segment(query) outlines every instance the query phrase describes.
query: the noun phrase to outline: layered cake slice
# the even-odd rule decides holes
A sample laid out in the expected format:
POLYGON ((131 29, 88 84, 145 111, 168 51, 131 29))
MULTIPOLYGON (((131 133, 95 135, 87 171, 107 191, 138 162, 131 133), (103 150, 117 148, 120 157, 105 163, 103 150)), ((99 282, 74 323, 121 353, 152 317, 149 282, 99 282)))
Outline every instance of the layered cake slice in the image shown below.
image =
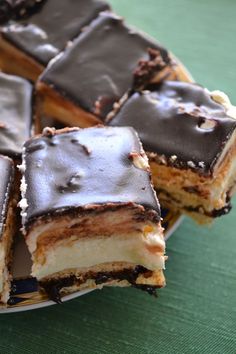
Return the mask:
POLYGON ((8 156, 12 158, 17 162, 19 162, 21 158, 22 148, 25 140, 29 138, 31 134, 32 116, 32 85, 24 79, 14 76, 0 73, 0 154, 8 156))
POLYGON ((12 160, 4 156, 0 155, 0 169, 1 173, 0 194, 0 307, 6 306, 9 297, 10 287, 10 283, 11 277, 9 271, 9 267, 11 259, 11 247, 13 238, 14 228, 15 223, 14 220, 14 216, 13 207, 15 204, 13 191, 14 167, 12 160))
POLYGON ((65 48, 68 42, 78 35, 84 27, 88 25, 98 15, 100 11, 108 10, 109 6, 105 1, 97 0, 23 0, 19 1, 7 1, 3 7, 0 17, 0 21, 5 24, 1 30, 0 39, 0 68, 8 73, 15 74, 22 76, 33 81, 37 78, 49 61, 65 48), (14 21, 5 22, 10 19, 14 21))
POLYGON ((164 254, 165 246, 161 224, 160 208, 150 181, 150 174, 147 159, 136 133, 132 128, 91 127, 86 129, 66 128, 58 131, 48 128, 44 130, 43 134, 31 139, 25 143, 22 168, 23 174, 21 189, 22 193, 21 207, 24 232, 26 241, 33 260, 32 275, 38 279, 41 286, 53 300, 59 302, 61 294, 83 288, 100 288, 105 285, 124 286, 131 286, 142 289, 154 294, 156 288, 163 287, 165 283, 163 272, 165 258, 164 254))
POLYGON ((136 92, 109 117, 108 121, 111 126, 132 126, 137 130, 149 158, 154 184, 156 188, 162 205, 173 209, 177 209, 191 216, 201 223, 211 222, 215 217, 228 213, 230 209, 230 199, 233 193, 236 181, 236 109, 231 105, 227 96, 219 91, 210 92, 206 89, 198 85, 188 83, 167 81, 160 85, 151 87, 152 91, 136 92))
POLYGON ((155 41, 144 34, 126 25, 122 18, 108 12, 104 12, 85 29, 62 54, 60 54, 53 60, 40 77, 37 86, 38 101, 37 110, 38 125, 40 125, 40 118, 44 115, 56 118, 66 125, 85 127, 101 122, 112 109, 115 102, 119 101, 127 92, 135 87, 140 88, 153 81, 157 82, 170 75, 175 75, 172 64, 167 51, 155 41))

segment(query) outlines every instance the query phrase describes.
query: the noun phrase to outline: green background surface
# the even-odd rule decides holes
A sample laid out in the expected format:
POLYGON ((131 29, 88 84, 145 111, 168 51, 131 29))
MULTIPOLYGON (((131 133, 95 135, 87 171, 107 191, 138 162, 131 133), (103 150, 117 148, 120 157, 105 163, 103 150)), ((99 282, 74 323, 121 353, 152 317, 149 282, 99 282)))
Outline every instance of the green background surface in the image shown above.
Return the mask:
MULTIPOLYGON (((159 292, 159 298, 155 299, 135 289, 108 289, 97 291, 62 305, 23 313, 0 315, 0 354, 21 353, 41 354, 74 353, 202 353, 236 354, 236 209, 229 215, 217 220, 211 228, 199 227, 187 218, 167 243, 167 253, 169 257, 166 273, 167 287, 159 292)), ((146 1, 136 0, 112 0, 111 2, 118 13, 126 17, 128 21, 151 34, 173 51, 186 65, 196 80, 211 89, 220 89, 231 95, 232 101, 236 103, 236 0, 150 0, 146 1)))

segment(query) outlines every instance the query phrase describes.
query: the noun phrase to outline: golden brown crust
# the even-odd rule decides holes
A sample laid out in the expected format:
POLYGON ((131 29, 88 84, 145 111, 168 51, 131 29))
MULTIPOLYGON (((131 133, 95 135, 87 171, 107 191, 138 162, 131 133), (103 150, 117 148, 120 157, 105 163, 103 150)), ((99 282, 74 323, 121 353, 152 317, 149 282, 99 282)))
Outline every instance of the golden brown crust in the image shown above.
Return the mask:
POLYGON ((0 247, 4 248, 5 258, 5 266, 2 272, 5 274, 4 279, 5 283, 3 285, 3 290, 0 294, 0 307, 5 307, 7 302, 2 298, 9 296, 10 288, 10 283, 12 279, 12 276, 9 270, 12 262, 12 250, 13 238, 17 228, 18 222, 17 224, 16 207, 18 200, 18 192, 16 195, 13 190, 11 195, 6 219, 4 232, 0 242, 0 247))
POLYGON ((203 176, 189 169, 180 169, 162 164, 160 162, 160 156, 156 156, 152 153, 148 153, 150 160, 150 165, 152 173, 153 181, 155 188, 157 188, 159 192, 158 196, 163 206, 175 210, 179 210, 192 217, 200 223, 209 223, 213 219, 208 215, 204 215, 205 212, 210 214, 212 210, 220 210, 226 206, 230 190, 234 187, 235 183, 234 173, 232 171, 230 177, 230 170, 236 154, 236 144, 232 144, 232 146, 220 163, 215 169, 212 176, 203 176), (202 206, 202 212, 199 213, 193 210, 186 210, 185 206, 194 208, 197 207, 202 206), (228 182, 223 188, 222 186, 228 177, 228 182))
POLYGON ((26 54, 12 45, 1 36, 0 37, 0 69, 7 73, 16 75, 21 76, 27 79, 32 81, 36 81, 38 77, 43 71, 45 68, 31 57, 26 54))
POLYGON ((85 128, 102 123, 101 120, 91 113, 87 112, 80 107, 74 104, 69 100, 65 98, 53 89, 48 85, 40 81, 36 85, 37 96, 36 100, 36 104, 35 127, 36 133, 40 133, 42 128, 41 125, 41 119, 44 115, 55 118, 60 122, 66 125, 85 128))
MULTIPOLYGON (((170 79, 170 80, 174 80, 186 82, 193 83, 194 81, 194 80, 191 75, 181 62, 172 54, 170 55, 172 59, 176 64, 173 69, 174 71, 173 78, 170 79)), ((169 81, 169 77, 168 79, 169 81)))

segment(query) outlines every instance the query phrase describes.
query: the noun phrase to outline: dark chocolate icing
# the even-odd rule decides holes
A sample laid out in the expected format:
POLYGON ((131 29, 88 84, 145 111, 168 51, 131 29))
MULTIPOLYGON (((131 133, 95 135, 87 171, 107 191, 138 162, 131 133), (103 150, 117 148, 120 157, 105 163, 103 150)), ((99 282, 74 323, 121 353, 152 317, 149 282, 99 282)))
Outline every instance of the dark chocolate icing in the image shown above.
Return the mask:
POLYGON ((7 21, 12 20, 17 20, 27 18, 39 10, 43 4, 46 0, 1 0, 0 3, 0 24, 2 25, 6 23, 7 21))
POLYGON ((18 77, 0 73, 0 153, 14 158, 20 158, 24 141, 30 137, 30 133, 32 120, 32 85, 27 81, 18 77))
POLYGON ((36 59, 41 64, 45 65, 66 46, 67 42, 71 40, 79 34, 83 27, 89 24, 97 16, 99 12, 109 9, 109 5, 105 1, 99 0, 46 0, 38 7, 38 11, 28 18, 20 20, 9 24, 3 28, 2 33, 3 36, 17 47, 36 59))
MULTIPOLYGON (((31 139, 25 143, 25 154, 26 170, 25 175, 27 187, 26 197, 28 204, 26 224, 39 216, 54 215, 68 209, 72 210, 94 204, 104 205, 108 203, 121 204, 136 203, 142 205, 148 210, 156 210, 155 215, 160 215, 159 205, 150 183, 150 176, 148 172, 135 167, 129 154, 134 151, 141 153, 141 145, 133 128, 122 128, 97 127, 63 132, 50 136, 45 135, 31 139)), ((112 210, 112 204, 108 208, 112 210)))
POLYGON ((12 160, 6 157, 0 155, 0 169, 1 173, 0 194, 0 240, 1 238, 3 233, 3 229, 7 213, 7 207, 11 190, 12 183, 13 181, 14 169, 12 160))
POLYGON ((12 6, 11 1, 6 0, 2 0, 1 2, 0 0, 0 25, 4 23, 9 20, 12 16, 12 6))
POLYGON ((166 162, 179 168, 190 168, 204 174, 211 174, 216 163, 236 127, 236 120, 227 116, 224 107, 213 100, 207 90, 195 84, 168 81, 159 86, 151 87, 156 90, 152 92, 147 91, 133 94, 109 123, 112 126, 131 126, 135 128, 138 133, 146 151, 157 153, 159 155, 164 155, 166 162), (213 124, 212 128, 206 129, 203 124, 207 122, 213 124))
POLYGON ((159 46, 157 42, 134 29, 127 26, 120 17, 113 14, 106 13, 102 13, 65 51, 62 55, 57 58, 44 72, 41 77, 41 80, 49 84, 67 98, 87 111, 94 113, 101 118, 105 118, 108 112, 112 109, 114 102, 118 101, 128 90, 132 88, 134 81, 134 72, 137 67, 140 60, 148 60, 150 52, 148 49, 152 48, 161 53, 164 61, 169 61, 167 51, 159 46))

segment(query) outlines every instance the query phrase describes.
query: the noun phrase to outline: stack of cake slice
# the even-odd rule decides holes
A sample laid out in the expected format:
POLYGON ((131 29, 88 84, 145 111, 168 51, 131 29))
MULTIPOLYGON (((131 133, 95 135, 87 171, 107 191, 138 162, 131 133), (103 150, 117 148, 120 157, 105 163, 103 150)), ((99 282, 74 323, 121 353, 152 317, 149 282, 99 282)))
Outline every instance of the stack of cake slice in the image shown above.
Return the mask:
POLYGON ((107 121, 110 126, 131 126, 135 128, 141 139, 149 158, 155 187, 162 205, 173 210, 178 210, 189 215, 201 223, 209 223, 216 217, 226 214, 231 210, 230 200, 235 188, 236 180, 236 108, 231 105, 227 96, 219 91, 211 92, 201 86, 189 83, 167 81, 158 86, 152 86, 149 91, 133 93, 125 103, 120 105, 109 117, 107 121))
POLYGON ((45 129, 42 135, 33 138, 25 143, 22 168, 23 176, 21 188, 22 192, 21 204, 25 238, 33 259, 32 275, 36 277, 52 299, 58 302, 62 294, 72 290, 101 287, 105 285, 132 286, 154 293, 156 288, 164 286, 165 282, 163 274, 165 245, 161 223, 160 208, 150 181, 150 175, 148 161, 135 131, 131 128, 94 127, 85 129, 74 128, 61 130, 45 129))
POLYGON ((6 306, 10 287, 9 267, 13 240, 17 226, 17 203, 21 186, 22 198, 20 202, 23 233, 33 261, 32 274, 39 282, 41 289, 57 302, 61 302, 61 296, 71 291, 108 286, 134 286, 155 295, 156 289, 164 286, 165 249, 160 208, 153 185, 157 192, 161 205, 178 212, 186 213, 202 224, 210 222, 216 217, 228 213, 236 181, 236 111, 225 94, 218 91, 210 92, 197 84, 184 82, 189 79, 172 55, 155 40, 126 24, 123 19, 111 12, 110 6, 102 0, 69 0, 5 1, 0 4, 0 67, 4 72, 22 76, 22 78, 0 73, 0 168, 2 175, 0 186, 0 304, 6 306), (62 125, 64 129, 44 128, 48 124, 62 125), (36 82, 34 87, 26 79, 36 82), (36 118, 32 127, 33 111, 36 118), (21 174, 15 168, 19 163, 21 174))

